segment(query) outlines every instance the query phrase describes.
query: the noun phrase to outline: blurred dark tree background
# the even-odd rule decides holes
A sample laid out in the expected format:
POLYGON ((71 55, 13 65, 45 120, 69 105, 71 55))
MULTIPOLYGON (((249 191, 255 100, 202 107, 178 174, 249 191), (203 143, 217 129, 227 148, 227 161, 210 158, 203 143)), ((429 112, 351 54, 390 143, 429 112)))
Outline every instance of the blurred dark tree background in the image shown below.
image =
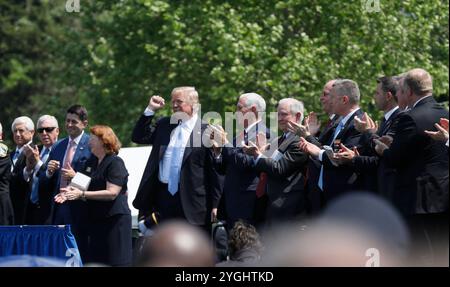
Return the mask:
MULTIPOLYGON (((0 117, 7 143, 12 144, 10 126, 13 119, 21 115, 29 115, 35 121, 41 114, 54 114, 63 127, 65 110, 72 104, 79 103, 87 106, 90 116, 90 124, 108 124, 116 131, 125 147, 131 145, 130 136, 133 125, 146 106, 151 95, 158 94, 168 99, 171 89, 176 86, 191 85, 198 89, 203 111, 232 112, 239 93, 254 91, 264 96, 271 111, 278 99, 289 96, 303 100, 308 111, 321 112, 319 98, 323 85, 327 80, 338 77, 355 79, 359 84, 362 94, 362 106, 377 118, 381 116, 374 106, 373 97, 377 76, 398 74, 414 67, 426 68, 434 77, 435 97, 448 105, 449 84, 448 79, 449 52, 448 1, 437 0, 379 1, 379 11, 374 11, 374 1, 340 1, 318 0, 276 1, 239 0, 231 1, 191 0, 187 1, 129 0, 116 1, 110 0, 80 1, 80 13, 66 13, 66 0, 0 0, 0 117)), ((169 114, 168 107, 162 113, 169 114)))

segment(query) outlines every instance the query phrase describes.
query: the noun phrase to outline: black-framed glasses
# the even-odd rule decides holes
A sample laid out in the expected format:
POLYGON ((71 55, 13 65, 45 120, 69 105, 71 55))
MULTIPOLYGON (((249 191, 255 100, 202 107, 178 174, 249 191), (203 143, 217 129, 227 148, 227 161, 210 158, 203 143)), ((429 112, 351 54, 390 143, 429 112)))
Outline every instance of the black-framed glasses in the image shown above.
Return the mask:
POLYGON ((38 128, 37 131, 39 133, 43 133, 44 130, 48 133, 52 132, 56 127, 47 127, 45 128, 38 128))

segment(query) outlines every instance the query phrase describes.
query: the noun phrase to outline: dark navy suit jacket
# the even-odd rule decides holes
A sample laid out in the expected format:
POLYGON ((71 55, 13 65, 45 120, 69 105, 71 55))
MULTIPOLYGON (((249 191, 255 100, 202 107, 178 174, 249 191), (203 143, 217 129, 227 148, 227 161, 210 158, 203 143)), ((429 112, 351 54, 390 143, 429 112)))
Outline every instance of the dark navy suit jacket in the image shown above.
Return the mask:
MULTIPOLYGON (((52 207, 51 216, 48 223, 53 224, 72 224, 73 228, 72 229, 76 228, 77 223, 81 223, 84 214, 86 214, 86 203, 82 201, 69 201, 62 204, 55 205, 52 199, 52 207)), ((89 139, 89 134, 84 133, 80 140, 71 163, 72 168, 77 172, 84 170, 86 162, 91 156, 91 152, 88 145, 89 139)), ((67 137, 57 142, 50 153, 48 161, 55 160, 59 161, 61 166, 62 166, 67 147, 68 147, 69 138, 67 137)), ((60 185, 60 175, 61 169, 58 169, 49 180, 43 171, 40 175, 40 180, 47 181, 45 184, 49 187, 48 191, 52 193, 51 199, 57 194, 59 193, 60 185)))

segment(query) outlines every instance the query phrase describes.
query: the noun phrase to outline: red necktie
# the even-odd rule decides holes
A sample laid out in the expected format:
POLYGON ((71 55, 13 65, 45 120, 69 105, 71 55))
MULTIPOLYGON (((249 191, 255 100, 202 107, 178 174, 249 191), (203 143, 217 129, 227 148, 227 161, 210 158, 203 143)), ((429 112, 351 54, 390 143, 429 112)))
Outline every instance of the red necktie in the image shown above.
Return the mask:
POLYGON ((257 198, 258 198, 262 197, 265 193, 265 189, 267 182, 267 173, 263 172, 261 172, 259 177, 259 181, 256 190, 256 194, 257 198))

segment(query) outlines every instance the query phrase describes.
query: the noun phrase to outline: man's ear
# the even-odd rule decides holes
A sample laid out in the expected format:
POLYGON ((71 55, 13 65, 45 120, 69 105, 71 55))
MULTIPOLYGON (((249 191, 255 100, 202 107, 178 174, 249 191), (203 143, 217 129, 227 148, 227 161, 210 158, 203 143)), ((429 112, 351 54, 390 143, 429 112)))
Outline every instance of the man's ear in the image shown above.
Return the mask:
POLYGON ((390 101, 392 98, 392 94, 389 90, 387 93, 386 91, 386 97, 387 101, 390 101))
POLYGON ((349 97, 345 95, 342 97, 342 99, 345 104, 349 102, 349 97))
POLYGON ((301 112, 297 112, 295 116, 296 121, 298 124, 302 116, 302 113, 301 112))

